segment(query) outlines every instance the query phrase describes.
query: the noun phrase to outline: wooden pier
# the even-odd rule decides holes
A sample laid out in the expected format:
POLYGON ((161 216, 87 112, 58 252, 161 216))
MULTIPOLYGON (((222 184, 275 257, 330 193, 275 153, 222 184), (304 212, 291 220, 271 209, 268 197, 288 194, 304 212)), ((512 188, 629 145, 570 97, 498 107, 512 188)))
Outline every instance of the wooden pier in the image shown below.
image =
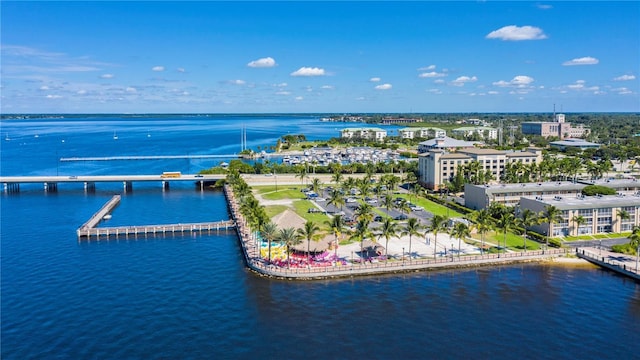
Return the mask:
POLYGON ((128 237, 130 236, 135 237, 143 235, 185 235, 183 234, 198 232, 198 233, 216 231, 227 230, 235 228, 235 223, 231 220, 196 223, 174 224, 144 225, 135 226, 107 227, 78 228, 77 232, 79 239, 96 239, 114 237, 128 237))
POLYGON ((95 227, 102 221, 106 215, 110 214, 116 206, 121 202, 121 195, 115 195, 106 203, 86 222, 77 229, 77 235, 79 239, 95 239, 115 237, 130 237, 128 236, 136 237, 142 235, 184 235, 188 233, 197 233, 235 229, 235 222, 232 220, 226 220, 213 222, 166 224, 130 226, 108 227, 95 227))

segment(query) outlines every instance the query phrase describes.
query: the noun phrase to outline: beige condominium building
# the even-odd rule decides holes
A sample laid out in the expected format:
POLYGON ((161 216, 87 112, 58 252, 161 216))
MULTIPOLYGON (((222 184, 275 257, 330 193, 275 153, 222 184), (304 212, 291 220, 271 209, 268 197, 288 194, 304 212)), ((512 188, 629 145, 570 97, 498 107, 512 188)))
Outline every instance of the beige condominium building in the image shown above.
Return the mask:
POLYGON ((438 128, 430 127, 407 127, 399 130, 400 136, 404 139, 422 138, 435 137, 442 137, 446 136, 446 131, 442 129, 438 128))
POLYGON ((419 155, 419 181, 421 185, 429 189, 438 190, 455 176, 459 165, 464 165, 474 161, 479 161, 482 170, 490 171, 496 180, 500 179, 504 171, 506 164, 514 162, 521 162, 525 164, 538 163, 542 162, 542 150, 537 148, 529 148, 525 151, 505 151, 492 149, 476 148, 465 148, 451 153, 438 149, 433 149, 419 155))
POLYGON ((555 118, 556 122, 522 122, 522 133, 525 135, 538 135, 544 137, 558 137, 559 139, 572 138, 578 138, 590 134, 590 129, 582 125, 583 124, 573 125, 565 121, 565 114, 557 114, 555 118))
POLYGON ((579 195, 585 187, 592 184, 605 186, 614 189, 618 194, 625 195, 635 195, 640 193, 640 182, 632 178, 625 179, 607 179, 595 181, 586 181, 580 180, 576 182, 569 181, 526 183, 498 184, 486 184, 482 185, 466 184, 464 190, 465 206, 471 209, 476 210, 487 208, 491 203, 496 202, 509 206, 513 206, 518 204, 521 197, 537 197, 558 196, 570 198, 579 195))
POLYGON ((633 227, 638 225, 640 220, 640 195, 620 195, 581 196, 551 196, 525 197, 521 198, 519 211, 526 209, 539 213, 544 211, 546 206, 554 206, 560 210, 561 221, 551 224, 545 222, 531 228, 542 235, 561 236, 571 236, 587 234, 612 233, 617 233, 631 231, 633 227), (630 218, 624 219, 620 215, 624 213, 628 214, 630 218), (575 219, 582 219, 581 223, 575 219))

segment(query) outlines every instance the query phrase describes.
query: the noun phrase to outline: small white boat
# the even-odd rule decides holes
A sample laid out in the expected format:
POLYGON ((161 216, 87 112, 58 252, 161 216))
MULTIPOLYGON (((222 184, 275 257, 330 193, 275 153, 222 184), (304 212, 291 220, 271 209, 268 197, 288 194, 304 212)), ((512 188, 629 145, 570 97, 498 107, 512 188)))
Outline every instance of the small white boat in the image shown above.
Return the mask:
POLYGON ((118 140, 118 137, 116 132, 114 132, 113 138, 114 140, 118 140))
POLYGON ((103 219, 104 220, 108 220, 112 218, 112 215, 110 214, 108 214, 104 216, 103 219))

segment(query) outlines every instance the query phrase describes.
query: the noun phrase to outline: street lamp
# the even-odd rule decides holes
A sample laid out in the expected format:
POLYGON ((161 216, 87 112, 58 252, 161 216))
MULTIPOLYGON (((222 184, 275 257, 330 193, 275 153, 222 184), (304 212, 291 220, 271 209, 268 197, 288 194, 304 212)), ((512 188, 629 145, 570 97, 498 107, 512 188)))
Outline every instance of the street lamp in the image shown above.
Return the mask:
POLYGON ((403 246, 402 251, 402 261, 404 265, 405 255, 405 249, 403 246))

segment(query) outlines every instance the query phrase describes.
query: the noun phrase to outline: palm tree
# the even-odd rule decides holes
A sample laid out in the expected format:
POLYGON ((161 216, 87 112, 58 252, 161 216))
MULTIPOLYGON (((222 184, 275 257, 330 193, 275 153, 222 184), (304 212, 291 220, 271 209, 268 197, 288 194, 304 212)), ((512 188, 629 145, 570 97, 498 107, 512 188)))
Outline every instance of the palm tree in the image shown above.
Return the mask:
POLYGON ((408 214, 411 210, 411 209, 408 204, 408 202, 406 199, 402 199, 397 203, 396 208, 399 210, 403 213, 404 213, 408 214))
POLYGON ((311 186, 314 192, 318 194, 322 191, 321 190, 322 183, 319 178, 313 178, 312 181, 311 186))
POLYGON ((290 267, 290 261, 289 256, 291 247, 295 246, 301 243, 302 239, 296 231, 297 230, 293 227, 281 229, 278 235, 278 239, 283 242, 284 242, 287 247, 287 263, 289 269, 290 267))
POLYGON ((313 221, 307 221, 304 225, 304 227, 297 230, 298 234, 303 238, 307 240, 308 244, 307 245, 307 258, 311 257, 310 256, 310 245, 311 241, 316 241, 317 236, 320 229, 313 221))
POLYGON ((457 222, 450 230, 450 235, 453 237, 458 239, 459 241, 458 253, 458 257, 460 257, 461 251, 461 243, 462 239, 470 236, 470 230, 468 225, 462 222, 457 222))
POLYGON ((301 185, 304 185, 304 181, 307 177, 308 179, 308 172, 306 167, 304 166, 299 166, 297 170, 297 172, 295 176, 300 178, 301 180, 301 185))
MULTIPOLYGON (((617 222, 618 222, 622 223, 623 221, 631 219, 630 213, 627 211, 623 209, 618 209, 617 212, 617 222)), ((622 231, 621 225, 620 227, 620 231, 622 231)))
POLYGON ((386 238, 385 251, 385 258, 388 254, 388 243, 391 237, 395 237, 399 230, 395 221, 389 218, 385 218, 379 230, 380 230, 379 236, 386 238))
POLYGON ((431 219, 431 223, 427 230, 434 234, 434 259, 436 258, 437 246, 437 236, 438 232, 443 231, 447 228, 448 218, 445 216, 440 215, 436 215, 431 219))
POLYGON ((340 184, 343 178, 343 174, 340 171, 340 169, 336 169, 336 170, 332 175, 332 182, 336 184, 340 184))
POLYGON ((422 234, 420 232, 422 229, 422 224, 415 218, 409 218, 402 232, 401 231, 401 236, 409 235, 409 258, 411 262, 412 256, 412 236, 414 235, 418 236, 422 234))
POLYGON ((541 215, 541 219, 549 225, 547 232, 546 242, 545 243, 545 247, 548 247, 548 241, 549 237, 553 235, 551 230, 553 225, 554 224, 562 221, 561 215, 563 211, 552 205, 546 205, 541 215))
POLYGON ((587 220, 586 219, 584 216, 578 215, 576 216, 575 216, 571 219, 574 223, 576 227, 576 234, 579 235, 579 229, 581 225, 585 224, 587 220))
POLYGON ((344 229, 346 224, 345 223, 344 218, 340 215, 336 215, 329 221, 325 221, 325 224, 329 226, 335 237, 335 256, 337 259, 337 250, 339 242, 338 238, 344 229))
POLYGON ((640 258, 640 226, 635 226, 633 230, 631 235, 629 237, 631 247, 635 246, 637 255, 636 260, 636 274, 638 271, 638 265, 640 258))
POLYGON ((278 228, 276 224, 271 221, 269 221, 263 225, 262 229, 260 232, 263 239, 267 240, 268 244, 268 261, 270 264, 271 260, 271 243, 277 236, 278 228))
POLYGON ((331 193, 329 198, 327 202, 328 205, 333 205, 340 208, 341 212, 342 211, 344 204, 345 206, 346 201, 342 193, 336 189, 334 189, 331 193))
POLYGON ((504 249, 505 253, 507 249, 506 237, 508 232, 514 230, 516 223, 515 217, 512 212, 506 212, 508 213, 503 213, 496 223, 496 227, 502 230, 503 234, 504 249))
POLYGON ((363 198, 368 197, 369 194, 371 190, 371 185, 370 181, 365 178, 364 178, 357 180, 356 185, 362 197, 363 198))
POLYGON ((368 223, 371 222, 374 216, 373 210, 373 206, 367 203, 364 203, 359 206, 359 208, 355 211, 355 215, 358 220, 365 219, 368 223))
POLYGON ((352 234, 352 239, 360 240, 361 248, 361 256, 364 256, 364 240, 368 237, 372 235, 369 226, 369 221, 363 218, 358 221, 352 234))
POLYGON ((538 224, 539 220, 537 214, 533 211, 529 209, 524 209, 517 220, 517 225, 522 227, 524 230, 523 234, 524 242, 524 251, 527 252, 527 246, 526 242, 527 238, 527 228, 531 227, 538 224))
POLYGON ((493 229, 493 225, 494 221, 487 209, 483 209, 478 211, 474 214, 474 219, 476 223, 475 227, 477 231, 481 237, 481 253, 482 255, 484 250, 485 244, 485 239, 484 235, 493 229))

